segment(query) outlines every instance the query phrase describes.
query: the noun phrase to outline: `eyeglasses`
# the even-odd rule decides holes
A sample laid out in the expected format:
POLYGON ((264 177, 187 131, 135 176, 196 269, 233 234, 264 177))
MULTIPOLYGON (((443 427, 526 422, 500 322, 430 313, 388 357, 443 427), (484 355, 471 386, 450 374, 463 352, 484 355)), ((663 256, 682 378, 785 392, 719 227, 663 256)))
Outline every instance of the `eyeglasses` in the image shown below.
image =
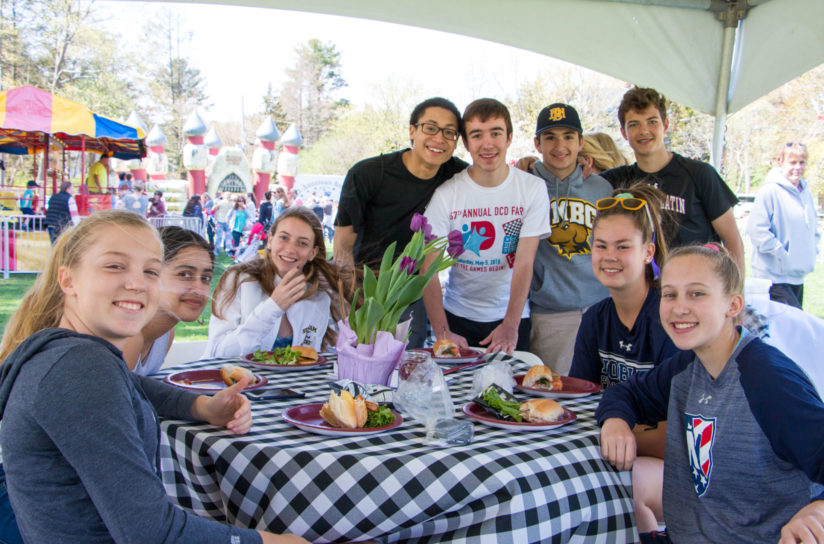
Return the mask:
POLYGON ((440 132, 442 132, 444 138, 453 141, 458 141, 458 131, 450 128, 443 128, 431 123, 417 123, 412 126, 419 127, 424 134, 435 136, 440 132))

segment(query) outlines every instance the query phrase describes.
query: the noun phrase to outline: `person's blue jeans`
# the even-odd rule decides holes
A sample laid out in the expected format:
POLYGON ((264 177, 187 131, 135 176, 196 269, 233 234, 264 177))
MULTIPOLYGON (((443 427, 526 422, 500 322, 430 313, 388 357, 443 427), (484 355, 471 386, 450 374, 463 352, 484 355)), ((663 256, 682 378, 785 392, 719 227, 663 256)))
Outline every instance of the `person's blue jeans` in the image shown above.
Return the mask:
POLYGON ((225 248, 231 239, 230 236, 231 231, 227 222, 216 222, 215 254, 218 254, 221 249, 225 252, 229 251, 225 248))
POLYGON ((14 513, 11 506, 6 488, 5 475, 2 465, 0 465, 0 544, 23 544, 23 540, 19 531, 14 513))

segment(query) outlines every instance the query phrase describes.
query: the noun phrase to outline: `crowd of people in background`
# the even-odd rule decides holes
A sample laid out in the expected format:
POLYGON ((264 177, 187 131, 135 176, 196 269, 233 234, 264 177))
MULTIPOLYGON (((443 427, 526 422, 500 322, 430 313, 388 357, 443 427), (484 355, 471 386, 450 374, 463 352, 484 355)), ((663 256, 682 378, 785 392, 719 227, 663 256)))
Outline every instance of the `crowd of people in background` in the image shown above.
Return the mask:
MULTIPOLYGON (((210 523, 168 505, 151 462, 155 455, 157 421, 147 419, 154 404, 163 415, 207 421, 244 434, 252 426, 248 403, 235 387, 211 397, 178 394, 137 376, 156 371, 172 342, 175 322, 194 320, 207 305, 215 257, 223 252, 240 261, 225 272, 213 293, 206 357, 234 357, 258 349, 308 345, 318 350, 335 345, 336 323, 353 303, 357 267, 376 267, 393 242, 398 255, 412 236, 411 218, 422 213, 435 237, 460 232, 463 248, 443 285, 436 275, 426 287, 422 301, 410 306, 410 348, 422 347, 431 337, 494 351, 530 350, 558 373, 595 381, 606 390, 596 413, 604 459, 620 470, 632 470, 633 493, 641 542, 749 541, 824 542, 824 408, 810 364, 819 356, 782 348, 788 337, 769 327, 770 305, 749 306, 744 299, 744 247, 732 210, 738 199, 711 165, 667 149, 667 100, 653 89, 631 88, 617 107, 621 133, 634 153, 635 162, 626 161, 609 135, 583 133, 585 124, 572 104, 552 103, 539 113, 533 137, 539 157, 507 159, 514 132, 507 106, 491 98, 475 100, 461 114, 451 101, 436 97, 418 104, 409 119, 410 148, 362 160, 346 174, 338 208, 332 200, 276 186, 258 203, 253 194, 190 195, 182 215, 199 221, 209 240, 175 227, 154 231, 145 218, 162 216, 165 206, 161 190, 149 198, 142 183, 122 178, 114 208, 61 235, 63 227, 77 220, 69 184, 51 199, 46 223, 55 246, 43 278, 32 288, 6 331, 0 351, 0 409, 16 418, 0 427, 11 500, 24 533, 35 540, 55 541, 91 531, 116 533, 128 541, 149 518, 154 530, 213 541, 276 542, 278 537, 210 523), (140 501, 121 515, 115 478, 84 471, 89 466, 106 466, 121 458, 140 501), (123 391, 128 404, 105 397, 103 415, 85 372, 89 352, 95 354, 95 371, 123 391), (56 496, 58 489, 72 515, 56 519, 40 506, 41 495, 56 496), (135 282, 145 286, 146 300, 139 303, 117 298, 135 282), (89 419, 117 437, 130 433, 130 440, 74 430, 89 419), (66 382, 94 402, 64 399, 66 382), (134 240, 134 252, 122 253, 118 235, 134 240), (461 139, 472 163, 453 156, 461 139), (58 369, 53 343, 69 354, 58 369), (35 381, 49 386, 36 396, 29 393, 35 381), (326 243, 333 240, 334 260, 327 259, 326 243)), ((749 229, 754 243, 753 274, 772 282, 773 300, 801 307, 804 276, 811 271, 818 244, 817 220, 805 179, 806 147, 793 142, 783 147, 756 201, 749 229)), ((796 322, 813 319, 794 307, 796 322)))

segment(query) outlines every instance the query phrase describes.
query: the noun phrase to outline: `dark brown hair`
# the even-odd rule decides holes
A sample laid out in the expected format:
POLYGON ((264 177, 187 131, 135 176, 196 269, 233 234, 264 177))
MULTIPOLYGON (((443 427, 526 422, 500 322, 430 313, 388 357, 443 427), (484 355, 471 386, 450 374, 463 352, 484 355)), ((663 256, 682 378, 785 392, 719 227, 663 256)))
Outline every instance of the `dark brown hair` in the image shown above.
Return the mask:
MULTIPOLYGON (((613 196, 624 193, 630 193, 633 197, 647 201, 645 206, 649 211, 649 217, 643 207, 636 210, 627 210, 620 203, 607 209, 598 210, 593 222, 593 233, 600 220, 608 217, 621 215, 630 218, 635 226, 642 234, 643 243, 655 243, 653 261, 660 266, 666 261, 668 250, 666 239, 662 232, 663 214, 662 205, 666 196, 660 190, 642 181, 634 184, 628 188, 614 190, 613 196)), ((657 281, 654 277, 652 262, 646 265, 646 277, 648 284, 655 285, 657 281)))
POLYGON ((624 128, 626 114, 631 110, 638 111, 642 111, 646 109, 650 106, 655 106, 660 114, 662 122, 667 122, 667 101, 665 96, 650 88, 634 87, 628 91, 624 95, 618 109, 618 117, 621 128, 624 128))
POLYGON ((466 122, 477 118, 480 122, 484 122, 490 119, 497 118, 503 118, 506 126, 507 136, 513 134, 513 128, 510 114, 506 106, 497 100, 490 98, 482 98, 474 101, 469 104, 464 111, 461 121, 461 133, 464 139, 466 139, 466 122))
MULTIPOLYGON (((353 270, 327 261, 325 244, 322 224, 312 210, 303 206, 294 206, 283 210, 267 232, 270 237, 276 233, 279 225, 283 220, 290 218, 299 219, 311 227, 314 237, 313 247, 319 249, 314 258, 305 264, 302 272, 310 286, 301 300, 311 297, 320 289, 331 297, 330 312, 335 321, 343 319, 353 298, 355 287, 353 270)), ((221 277, 215 290, 212 303, 212 314, 223 320, 223 312, 235 297, 241 284, 252 281, 259 283, 263 292, 270 296, 274 290, 277 270, 272 260, 271 253, 267 244, 262 258, 258 258, 233 266, 221 277)), ((328 328, 323 338, 328 345, 334 345, 336 334, 328 328)))

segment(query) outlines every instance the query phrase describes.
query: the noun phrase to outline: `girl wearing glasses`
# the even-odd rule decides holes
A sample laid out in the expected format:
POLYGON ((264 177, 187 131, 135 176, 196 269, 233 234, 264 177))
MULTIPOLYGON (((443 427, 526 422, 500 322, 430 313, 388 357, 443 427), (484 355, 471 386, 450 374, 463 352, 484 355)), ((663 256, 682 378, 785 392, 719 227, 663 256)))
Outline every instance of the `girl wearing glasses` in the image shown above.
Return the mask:
MULTIPOLYGON (((597 214, 594 220, 592 239, 592 264, 595 277, 610 290, 610 297, 594 305, 584 313, 576 340, 570 375, 599 383, 605 388, 627 380, 635 374, 649 371, 657 364, 678 351, 663 329, 659 316, 658 263, 663 263, 667 252, 666 242, 660 237, 662 192, 645 183, 637 183, 624 192, 596 201, 597 214)), ((639 462, 633 474, 634 499, 636 504, 636 518, 640 532, 657 529, 657 521, 662 515, 660 505, 665 429, 665 424, 658 429, 639 424, 635 430, 642 455, 650 455, 639 462)))

